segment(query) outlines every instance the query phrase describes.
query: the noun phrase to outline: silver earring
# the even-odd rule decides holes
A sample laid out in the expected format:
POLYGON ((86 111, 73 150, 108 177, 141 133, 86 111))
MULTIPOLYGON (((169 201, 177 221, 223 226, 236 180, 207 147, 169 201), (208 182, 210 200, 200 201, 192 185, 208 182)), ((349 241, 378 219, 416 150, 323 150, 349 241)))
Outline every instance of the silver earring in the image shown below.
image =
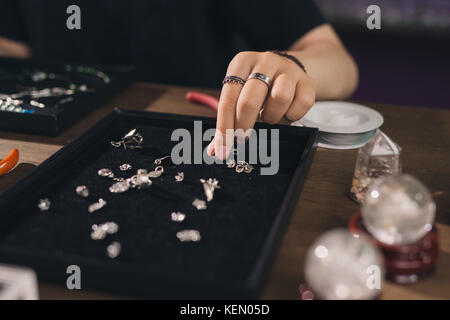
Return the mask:
POLYGON ((166 159, 172 157, 169 155, 167 156, 166 156, 162 158, 156 159, 154 162, 155 165, 161 165, 162 161, 166 159))
POLYGON ((92 225, 91 229, 92 229, 91 235, 91 239, 96 240, 103 240, 107 235, 111 235, 117 233, 119 229, 119 227, 117 223, 113 222, 108 222, 98 225, 96 224, 92 225))
POLYGON ((179 212, 172 212, 171 215, 171 219, 173 222, 177 222, 179 223, 184 221, 186 217, 187 216, 183 213, 179 212))
POLYGON ((126 163, 124 164, 123 164, 118 168, 122 171, 127 171, 132 169, 132 166, 130 164, 126 163))
POLYGON ((101 198, 98 200, 99 201, 92 204, 88 207, 88 212, 91 213, 92 213, 101 209, 107 204, 107 202, 101 198))
POLYGON ((46 199, 40 199, 38 206, 38 207, 40 210, 41 211, 47 211, 49 210, 51 206, 51 201, 50 203, 49 199, 45 198, 46 199))
POLYGON ((198 210, 206 210, 207 208, 206 202, 202 200, 196 198, 192 203, 193 206, 198 210))
POLYGON ((231 159, 227 161, 226 164, 228 168, 234 168, 236 165, 236 161, 233 159, 231 159))
POLYGON ((200 181, 203 185, 204 192, 206 197, 207 201, 210 202, 213 200, 214 194, 215 189, 220 189, 219 182, 217 179, 209 178, 208 180, 202 179, 200 179, 200 181))
POLYGON ((86 198, 89 196, 89 192, 88 188, 84 185, 80 186, 77 186, 75 191, 77 192, 75 193, 81 197, 86 198))
POLYGON ((201 236, 199 231, 195 230, 183 230, 176 233, 176 237, 182 242, 198 242, 201 240, 201 236))
POLYGON ((240 173, 244 172, 247 173, 251 173, 254 169, 254 167, 248 163, 244 161, 238 161, 238 162, 235 169, 236 171, 236 172, 240 173))
POLYGON ((184 179, 184 173, 182 172, 178 172, 178 173, 175 177, 175 181, 178 182, 182 182, 184 179))
POLYGON ((115 241, 116 242, 112 242, 109 246, 108 244, 106 251, 109 258, 114 259, 116 258, 120 255, 121 251, 121 245, 119 242, 115 241))
POLYGON ((130 183, 127 181, 119 181, 112 185, 109 189, 111 193, 123 193, 129 190, 130 186, 130 183))
POLYGON ((147 175, 151 178, 158 178, 163 174, 164 170, 165 169, 161 166, 159 166, 157 167, 147 175))
POLYGON ((129 132, 119 141, 111 141, 111 143, 114 147, 119 148, 123 146, 125 150, 126 149, 128 148, 131 149, 138 149, 142 148, 143 142, 144 141, 143 136, 139 133, 138 133, 136 129, 134 129, 129 132))

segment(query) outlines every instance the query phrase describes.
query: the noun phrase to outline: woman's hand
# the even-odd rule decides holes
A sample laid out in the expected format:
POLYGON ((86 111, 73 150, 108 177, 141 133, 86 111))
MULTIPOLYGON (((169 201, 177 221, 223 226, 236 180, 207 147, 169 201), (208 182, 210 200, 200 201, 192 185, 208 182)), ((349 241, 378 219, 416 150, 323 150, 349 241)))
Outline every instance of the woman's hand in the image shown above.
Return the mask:
MULTIPOLYGON (((236 130, 241 129, 245 132, 253 128, 259 114, 264 123, 275 124, 284 117, 290 121, 295 121, 301 118, 314 104, 316 95, 314 82, 295 62, 272 52, 241 52, 234 57, 230 63, 227 72, 227 76, 237 76, 246 81, 244 85, 237 83, 224 83, 221 94, 217 118, 216 134, 214 139, 208 147, 208 154, 220 159, 226 159, 233 145, 236 130), (266 75, 272 81, 271 88, 261 80, 256 79, 246 80, 252 73, 260 73, 266 75)), ((242 133, 236 132, 237 137, 241 137, 242 133)))

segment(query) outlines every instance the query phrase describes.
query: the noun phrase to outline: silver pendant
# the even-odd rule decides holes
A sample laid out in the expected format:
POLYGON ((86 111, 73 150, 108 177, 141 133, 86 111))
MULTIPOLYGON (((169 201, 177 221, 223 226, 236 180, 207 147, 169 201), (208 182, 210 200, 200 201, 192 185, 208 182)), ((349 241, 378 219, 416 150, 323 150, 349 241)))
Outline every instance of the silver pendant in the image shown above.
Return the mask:
POLYGON ((208 180, 202 179, 200 179, 200 181, 203 185, 204 192, 206 197, 207 201, 210 202, 213 200, 214 194, 215 189, 220 189, 219 182, 217 179, 209 178, 208 180))
POLYGON ((109 189, 111 193, 123 193, 129 190, 130 188, 130 183, 127 181, 119 181, 111 186, 109 189))
POLYGON ((177 222, 179 223, 184 221, 186 217, 187 216, 183 213, 179 212, 172 212, 171 215, 171 219, 173 222, 177 222))
POLYGON ((178 182, 182 182, 184 179, 184 173, 182 172, 178 172, 178 173, 175 177, 175 181, 178 182))
POLYGON ((50 203, 49 199, 45 198, 46 199, 40 199, 38 206, 38 207, 40 210, 41 211, 47 211, 49 210, 51 206, 51 201, 50 203))
POLYGON ((192 203, 193 206, 198 210, 206 210, 207 208, 206 202, 202 200, 196 198, 192 203))
POLYGON ((143 136, 139 133, 138 133, 136 129, 134 129, 129 132, 119 141, 111 141, 112 146, 119 148, 123 146, 125 150, 126 149, 138 149, 142 148, 143 142, 144 141, 143 136))
POLYGON ((77 192, 75 193, 81 197, 86 198, 89 196, 89 192, 88 188, 84 185, 80 186, 77 186, 75 191, 77 192))
POLYGON ((92 213, 101 209, 107 204, 107 202, 101 198, 98 201, 98 202, 91 204, 88 208, 88 212, 91 213, 92 213))
POLYGON ((201 236, 199 231, 197 230, 183 230, 176 233, 176 237, 182 242, 198 242, 201 240, 201 236))
POLYGON ((151 178, 158 178, 163 174, 164 170, 165 169, 161 166, 157 166, 159 167, 156 167, 154 171, 152 171, 147 175, 151 178))
POLYGON ((118 242, 116 241, 107 246, 106 251, 109 258, 114 259, 118 257, 120 255, 121 251, 121 244, 118 242))

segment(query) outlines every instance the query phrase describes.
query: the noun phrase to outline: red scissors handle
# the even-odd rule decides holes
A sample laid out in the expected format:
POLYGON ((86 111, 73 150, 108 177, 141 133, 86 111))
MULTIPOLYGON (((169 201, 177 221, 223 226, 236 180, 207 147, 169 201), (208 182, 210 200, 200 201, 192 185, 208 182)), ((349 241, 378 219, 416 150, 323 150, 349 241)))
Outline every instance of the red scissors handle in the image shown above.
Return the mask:
POLYGON ((216 111, 218 110, 219 100, 216 98, 212 96, 205 94, 197 92, 188 92, 186 95, 186 99, 191 102, 195 103, 199 103, 204 105, 216 111))

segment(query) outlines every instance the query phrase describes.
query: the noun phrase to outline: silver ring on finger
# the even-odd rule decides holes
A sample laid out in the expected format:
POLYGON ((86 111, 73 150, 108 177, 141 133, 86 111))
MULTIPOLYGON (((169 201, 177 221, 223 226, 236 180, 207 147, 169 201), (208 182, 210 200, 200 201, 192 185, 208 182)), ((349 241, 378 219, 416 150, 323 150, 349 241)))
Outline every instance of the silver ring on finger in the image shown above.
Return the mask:
POLYGON ((260 73, 253 73, 248 77, 247 81, 254 79, 255 79, 259 80, 263 82, 267 85, 269 90, 271 89, 272 85, 272 81, 267 75, 260 73))
POLYGON ((245 80, 240 77, 231 75, 232 76, 226 76, 222 82, 224 84, 228 83, 231 84, 238 84, 245 85, 245 80))

